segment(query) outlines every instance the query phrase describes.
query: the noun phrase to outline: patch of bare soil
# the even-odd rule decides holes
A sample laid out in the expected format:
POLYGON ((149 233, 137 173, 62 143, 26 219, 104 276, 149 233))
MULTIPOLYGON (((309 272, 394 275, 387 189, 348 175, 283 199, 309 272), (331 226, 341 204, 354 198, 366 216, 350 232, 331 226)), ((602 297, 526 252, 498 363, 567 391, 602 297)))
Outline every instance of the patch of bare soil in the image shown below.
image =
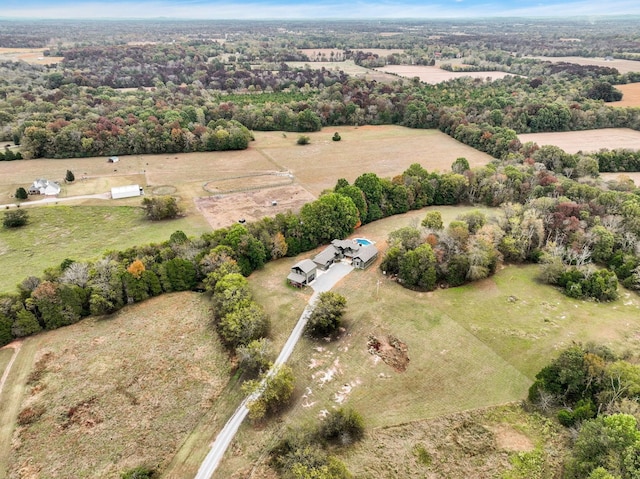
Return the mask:
POLYGON ((529 437, 507 425, 502 424, 495 427, 490 428, 495 435, 496 444, 499 449, 508 451, 519 452, 526 452, 534 450, 534 445, 529 437))
POLYGON ((279 213, 285 213, 289 211, 296 212, 305 204, 314 200, 314 196, 302 187, 297 185, 269 188, 248 192, 199 198, 195 200, 197 208, 213 228, 227 227, 243 219, 248 222, 256 221, 265 217, 272 217, 279 213))
POLYGON ((394 336, 390 335, 378 337, 370 335, 368 339, 367 346, 369 353, 378 357, 385 363, 398 372, 404 372, 407 368, 409 364, 408 349, 406 344, 394 336))

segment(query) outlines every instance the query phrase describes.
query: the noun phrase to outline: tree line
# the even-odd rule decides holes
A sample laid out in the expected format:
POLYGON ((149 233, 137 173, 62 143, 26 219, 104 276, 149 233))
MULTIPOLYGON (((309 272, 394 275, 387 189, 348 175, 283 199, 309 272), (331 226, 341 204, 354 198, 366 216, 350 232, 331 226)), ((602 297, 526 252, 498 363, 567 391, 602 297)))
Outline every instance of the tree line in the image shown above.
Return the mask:
POLYGON ((541 369, 529 391, 529 401, 545 413, 555 415, 561 424, 569 428, 574 428, 575 433, 569 456, 566 460, 562 477, 568 479, 633 479, 640 475, 640 433, 638 421, 639 410, 637 400, 640 393, 640 367, 629 358, 618 356, 605 346, 593 344, 575 344, 560 353, 550 364, 541 369))

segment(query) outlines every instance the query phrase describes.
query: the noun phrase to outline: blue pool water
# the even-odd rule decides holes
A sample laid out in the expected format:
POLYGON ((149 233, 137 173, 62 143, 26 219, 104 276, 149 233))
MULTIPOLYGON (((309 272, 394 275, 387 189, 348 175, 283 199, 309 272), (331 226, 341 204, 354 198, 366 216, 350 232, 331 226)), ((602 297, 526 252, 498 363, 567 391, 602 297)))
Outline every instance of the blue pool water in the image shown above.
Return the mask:
POLYGON ((373 243, 369 240, 364 238, 357 238, 353 241, 363 246, 370 245, 373 243))

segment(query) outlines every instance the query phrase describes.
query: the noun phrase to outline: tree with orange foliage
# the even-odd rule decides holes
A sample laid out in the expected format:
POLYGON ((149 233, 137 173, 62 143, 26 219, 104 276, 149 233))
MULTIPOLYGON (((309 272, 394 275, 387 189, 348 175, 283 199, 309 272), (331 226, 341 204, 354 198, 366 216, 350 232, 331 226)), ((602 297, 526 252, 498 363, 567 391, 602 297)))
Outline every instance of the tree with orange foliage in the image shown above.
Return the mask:
POLYGON ((146 268, 145 267, 142 261, 138 259, 136 259, 131 263, 127 269, 127 271, 135 278, 139 280, 146 268))

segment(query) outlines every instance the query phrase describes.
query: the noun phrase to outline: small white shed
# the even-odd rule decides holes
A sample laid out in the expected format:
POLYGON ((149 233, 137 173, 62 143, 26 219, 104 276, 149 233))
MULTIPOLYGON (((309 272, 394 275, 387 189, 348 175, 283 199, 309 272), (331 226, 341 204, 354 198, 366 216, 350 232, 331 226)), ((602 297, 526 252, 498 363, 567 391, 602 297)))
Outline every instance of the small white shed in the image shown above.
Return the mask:
POLYGON ((136 184, 132 185, 120 186, 111 188, 111 195, 112 199, 117 199, 133 197, 141 196, 143 193, 143 188, 136 184))
POLYGON ((111 156, 113 157, 109 157, 107 161, 110 163, 115 163, 119 162, 119 157, 115 156, 111 156))

